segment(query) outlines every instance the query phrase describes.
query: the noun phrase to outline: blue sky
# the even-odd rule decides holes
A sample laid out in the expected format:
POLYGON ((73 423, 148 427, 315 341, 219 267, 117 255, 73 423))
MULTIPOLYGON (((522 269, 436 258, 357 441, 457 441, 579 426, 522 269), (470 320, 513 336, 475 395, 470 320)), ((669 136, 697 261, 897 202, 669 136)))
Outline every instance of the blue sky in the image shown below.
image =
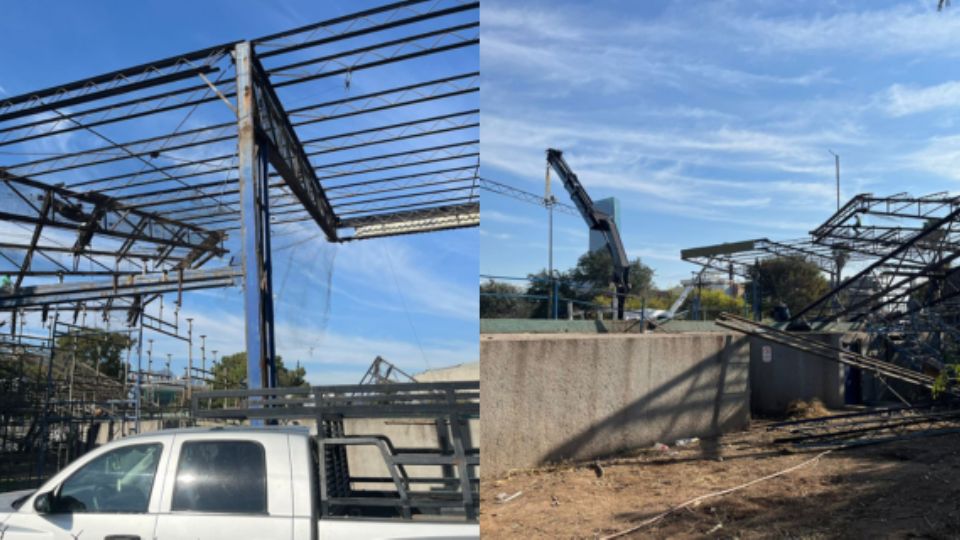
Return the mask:
MULTIPOLYGON (((537 193, 544 191, 544 148, 559 147, 594 199, 615 196, 621 201, 621 230, 628 253, 654 268, 656 284, 667 288, 690 276, 695 267, 680 260, 680 249, 754 238, 789 239, 802 237, 836 210, 833 151, 841 156, 842 200, 866 191, 874 194, 956 192, 960 178, 960 82, 955 67, 960 51, 960 12, 956 7, 937 14, 935 1, 715 1, 510 2, 487 0, 482 9, 482 175, 537 193)), ((548 256, 545 210, 483 191, 480 269, 485 274, 522 276, 545 267, 548 256)), ((569 269, 586 249, 588 239, 582 219, 557 214, 556 267, 569 269)))
MULTIPOLYGON (((311 223, 276 228, 274 270, 278 352, 288 365, 301 361, 314 384, 356 383, 374 357, 380 355, 410 372, 478 359, 476 278, 479 261, 479 232, 470 229, 331 245, 318 237, 318 228, 311 223)), ((373 6, 380 2, 261 2, 236 0, 193 2, 5 2, 0 28, 7 44, 0 50, 0 95, 13 95, 238 39, 253 38, 373 6)), ((221 355, 243 350, 242 298, 239 288, 197 292, 187 296, 180 318, 194 317, 194 335, 207 334, 208 359, 214 349, 221 355)), ((154 334, 154 359, 173 354, 173 372, 181 373, 187 357, 186 344, 154 334)), ((346 90, 338 79, 322 92, 326 100, 346 90)), ((2 234, 13 239, 30 238, 26 229, 7 227, 2 234)), ((477 49, 473 47, 457 53, 474 57, 462 71, 475 70, 477 49)), ((292 103, 310 98, 285 89, 280 96, 292 103)), ((356 75, 351 90, 362 93, 366 80, 356 75)), ((412 68, 430 74, 429 58, 412 68)), ((67 142, 82 147, 88 143, 77 135, 67 142)), ((449 65, 435 68, 449 75, 449 65)), ((38 320, 30 321, 36 332, 38 320)))

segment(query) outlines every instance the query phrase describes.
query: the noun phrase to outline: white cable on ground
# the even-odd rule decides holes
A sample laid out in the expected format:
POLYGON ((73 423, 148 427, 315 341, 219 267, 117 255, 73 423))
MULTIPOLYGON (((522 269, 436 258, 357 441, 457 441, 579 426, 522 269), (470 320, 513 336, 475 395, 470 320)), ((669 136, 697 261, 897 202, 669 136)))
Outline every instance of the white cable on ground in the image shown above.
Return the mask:
POLYGON ((780 471, 751 481, 738 486, 696 497, 671 508, 628 529, 623 530, 607 536, 603 536, 600 540, 607 540, 621 537, 639 530, 658 521, 676 511, 682 509, 706 499, 725 495, 748 487, 753 485, 788 473, 816 462, 824 456, 834 451, 836 448, 823 451, 809 460, 780 471))

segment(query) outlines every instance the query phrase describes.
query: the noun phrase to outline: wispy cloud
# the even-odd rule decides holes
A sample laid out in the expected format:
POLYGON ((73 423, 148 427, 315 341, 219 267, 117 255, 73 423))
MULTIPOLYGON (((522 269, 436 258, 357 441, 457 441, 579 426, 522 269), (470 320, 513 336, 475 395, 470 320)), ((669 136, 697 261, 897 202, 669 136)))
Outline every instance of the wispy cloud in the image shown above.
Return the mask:
MULTIPOLYGON (((810 174, 826 178, 831 172, 824 150, 828 144, 850 144, 857 132, 856 128, 842 127, 837 130, 793 133, 773 133, 750 129, 721 128, 694 133, 677 131, 652 131, 566 122, 546 115, 538 115, 538 121, 521 117, 505 118, 489 113, 485 118, 485 164, 530 179, 538 178, 542 171, 542 148, 556 145, 569 149, 567 158, 577 164, 578 173, 587 185, 627 191, 676 202, 697 198, 697 205, 720 206, 766 206, 775 194, 814 198, 818 205, 833 192, 820 180, 812 182, 774 178, 752 181, 699 178, 683 171, 692 166, 722 167, 731 171, 739 169, 796 174, 810 174), (706 189, 722 190, 727 194, 698 197, 706 189)), ((505 216, 495 215, 494 221, 505 216)))
MULTIPOLYGON (((278 355, 286 359, 285 364, 292 365, 296 360, 306 367, 312 381, 319 383, 324 380, 328 367, 333 366, 347 373, 354 373, 358 382, 359 376, 377 355, 383 356, 402 368, 411 372, 431 367, 450 365, 476 360, 478 352, 476 342, 438 341, 434 340, 423 342, 423 352, 416 343, 409 341, 329 331, 318 334, 314 327, 292 324, 279 324, 276 333, 278 355)), ((222 354, 229 354, 243 349, 243 318, 234 312, 200 309, 194 315, 194 323, 197 328, 204 328, 208 335, 207 351, 218 350, 222 354)))
POLYGON ((509 214, 492 209, 490 210, 484 210, 482 214, 482 220, 507 224, 512 225, 533 225, 537 222, 528 216, 509 214))
POLYGON ((960 49, 960 20, 956 13, 946 12, 938 13, 934 2, 910 2, 884 9, 862 9, 870 4, 852 5, 826 16, 818 15, 777 17, 756 15, 746 17, 732 13, 720 15, 724 24, 735 32, 734 39, 749 44, 743 47, 761 54, 772 54, 785 51, 800 52, 838 51, 870 56, 891 55, 902 57, 909 55, 930 54, 955 57, 960 49))
POLYGON ((960 107, 960 81, 951 81, 931 86, 919 87, 895 84, 890 87, 885 94, 883 102, 883 109, 889 114, 896 117, 925 112, 945 108, 955 108, 960 107))
POLYGON ((950 135, 952 136, 932 137, 923 148, 906 156, 903 160, 914 169, 924 171, 954 180, 960 180, 960 135, 950 135))

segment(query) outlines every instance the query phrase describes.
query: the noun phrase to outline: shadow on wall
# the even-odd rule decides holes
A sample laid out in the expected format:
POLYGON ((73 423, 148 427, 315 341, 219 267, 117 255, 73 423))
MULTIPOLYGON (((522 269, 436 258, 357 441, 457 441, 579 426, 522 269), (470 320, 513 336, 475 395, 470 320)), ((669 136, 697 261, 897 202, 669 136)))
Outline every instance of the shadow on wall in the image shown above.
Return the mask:
MULTIPOLYGON (((484 473, 495 477, 515 468, 526 468, 570 460, 583 460, 621 453, 686 437, 706 437, 746 427, 749 423, 749 349, 746 339, 716 333, 712 334, 572 336, 484 336, 481 342, 481 400, 485 422, 482 428, 484 473)), ((708 444, 702 446, 708 453, 717 451, 708 444)))

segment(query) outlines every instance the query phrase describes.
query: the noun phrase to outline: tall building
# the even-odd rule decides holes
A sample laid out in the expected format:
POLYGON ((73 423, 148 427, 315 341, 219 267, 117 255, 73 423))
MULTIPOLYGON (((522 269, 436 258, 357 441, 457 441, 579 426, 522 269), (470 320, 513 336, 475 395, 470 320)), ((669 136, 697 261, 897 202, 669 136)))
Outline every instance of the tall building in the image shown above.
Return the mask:
MULTIPOLYGON (((611 216, 619 229, 621 225, 619 217, 619 200, 614 197, 599 200, 594 202, 595 207, 601 211, 606 213, 611 216)), ((605 248, 605 242, 602 232, 590 230, 589 247, 590 252, 605 248)))

